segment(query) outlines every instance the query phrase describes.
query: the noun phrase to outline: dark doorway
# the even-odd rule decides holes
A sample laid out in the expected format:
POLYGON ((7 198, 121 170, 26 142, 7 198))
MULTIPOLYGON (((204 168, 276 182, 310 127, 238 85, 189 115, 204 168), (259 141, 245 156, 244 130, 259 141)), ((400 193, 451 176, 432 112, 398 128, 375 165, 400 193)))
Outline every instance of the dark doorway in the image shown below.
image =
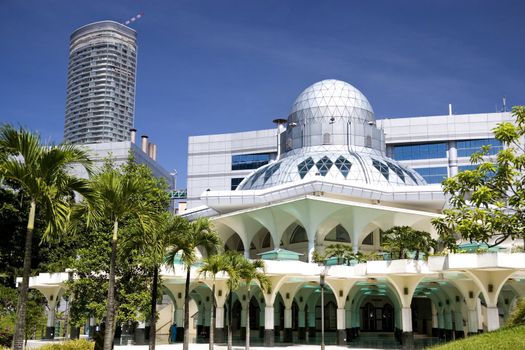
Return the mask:
POLYGON ((387 303, 380 307, 375 306, 369 302, 364 305, 361 309, 361 331, 368 332, 392 332, 394 329, 394 312, 393 308, 391 304, 387 303))
POLYGON ((251 330, 255 330, 259 329, 260 323, 260 309, 259 304, 256 299, 255 297, 252 297, 250 301, 249 308, 250 328, 251 330))

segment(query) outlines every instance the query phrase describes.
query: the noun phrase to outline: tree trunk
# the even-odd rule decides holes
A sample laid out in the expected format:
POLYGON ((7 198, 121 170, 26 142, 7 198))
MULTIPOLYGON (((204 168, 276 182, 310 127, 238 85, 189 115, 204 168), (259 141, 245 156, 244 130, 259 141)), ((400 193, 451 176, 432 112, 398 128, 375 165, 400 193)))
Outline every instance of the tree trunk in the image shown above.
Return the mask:
POLYGON ((187 265, 187 273, 185 285, 185 290, 184 313, 184 333, 183 346, 183 350, 188 350, 189 348, 189 307, 190 295, 189 297, 190 289, 190 279, 191 265, 187 265))
POLYGON ((228 342, 227 346, 228 350, 232 350, 232 307, 233 295, 233 291, 231 290, 229 291, 228 308, 228 342))
POLYGON ((115 302, 115 277, 117 248, 118 230, 118 221, 115 221, 114 224, 112 240, 111 245, 111 252, 110 267, 109 278, 108 295, 107 306, 106 321, 104 339, 104 350, 111 350, 113 345, 114 332, 115 324, 115 311, 116 307, 115 302))
POLYGON ((149 345, 149 350, 155 350, 156 334, 156 315, 158 287, 158 266, 154 265, 152 282, 151 297, 151 313, 150 324, 149 345))
POLYGON ((209 350, 214 350, 214 336, 215 332, 214 331, 215 328, 216 310, 215 287, 215 275, 213 279, 211 298, 212 298, 212 307, 211 314, 210 329, 209 346, 209 350))
POLYGON ((248 286, 247 287, 247 296, 248 304, 247 308, 246 325, 246 337, 245 350, 249 350, 250 348, 250 307, 251 301, 250 290, 250 286, 249 282, 247 282, 248 286))
POLYGON ((15 325, 15 330, 13 340, 13 350, 22 350, 24 345, 26 322, 29 277, 31 269, 32 243, 33 234, 36 209, 36 201, 31 200, 29 216, 27 226, 25 246, 22 282, 20 286, 20 292, 18 300, 17 313, 17 317, 15 325))
POLYGON ((419 256, 420 252, 421 251, 417 250, 416 249, 415 260, 419 260, 419 256))

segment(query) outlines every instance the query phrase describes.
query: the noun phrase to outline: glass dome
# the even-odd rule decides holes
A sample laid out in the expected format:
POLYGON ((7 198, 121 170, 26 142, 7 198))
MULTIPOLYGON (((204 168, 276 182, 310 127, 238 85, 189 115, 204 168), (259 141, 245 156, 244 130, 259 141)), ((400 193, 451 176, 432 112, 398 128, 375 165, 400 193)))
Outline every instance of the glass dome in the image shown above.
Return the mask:
POLYGON ((352 184, 363 184, 389 186, 426 185, 425 180, 416 172, 401 165, 396 161, 385 156, 384 133, 376 127, 373 110, 367 98, 354 86, 342 81, 330 79, 318 82, 305 89, 294 101, 287 122, 287 128, 280 134, 281 154, 279 159, 256 170, 240 183, 236 190, 249 190, 262 189, 302 180, 323 179, 352 184))
POLYGON ((426 185, 425 181, 417 172, 402 165, 392 159, 386 157, 376 150, 355 147, 349 150, 344 146, 325 147, 321 146, 295 151, 283 158, 258 169, 243 180, 237 190, 252 190, 269 188, 283 184, 304 180, 323 179, 339 182, 347 182, 352 185, 359 184, 365 184, 387 186, 426 185))

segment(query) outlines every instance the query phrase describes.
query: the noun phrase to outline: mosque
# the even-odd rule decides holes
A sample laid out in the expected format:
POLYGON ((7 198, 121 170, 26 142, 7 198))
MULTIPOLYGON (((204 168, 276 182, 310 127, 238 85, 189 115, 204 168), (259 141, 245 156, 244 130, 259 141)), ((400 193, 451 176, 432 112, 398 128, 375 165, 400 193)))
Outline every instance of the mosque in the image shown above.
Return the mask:
MULTIPOLYGON (((323 252, 326 247, 335 243, 350 245, 355 252, 374 252, 380 250, 382 232, 394 226, 408 226, 429 232, 437 239, 431 220, 440 216, 448 202, 439 184, 428 184, 418 172, 387 156, 384 130, 379 127, 368 99, 352 85, 339 80, 323 80, 308 87, 294 100, 288 118, 276 120, 275 138, 277 153, 274 159, 246 176, 234 190, 206 190, 200 196, 200 205, 181 214, 191 220, 200 217, 209 217, 223 241, 225 249, 242 252, 247 258, 265 260, 265 271, 273 284, 269 294, 253 286, 250 299, 245 288, 235 291, 232 311, 235 316, 231 326, 236 336, 244 336, 248 317, 252 335, 267 347, 278 343, 314 343, 319 341, 322 322, 328 339, 339 345, 350 345, 359 337, 377 333, 390 335, 409 347, 417 337, 458 338, 484 331, 496 330, 504 323, 519 297, 525 296, 525 254, 508 252, 470 253, 429 256, 424 259, 375 260, 347 265, 332 262, 320 265, 313 262, 314 251, 323 252)), ((211 281, 199 275, 197 265, 191 272, 191 297, 192 333, 205 337, 210 328, 211 281)), ((182 325, 185 273, 181 265, 174 270, 164 269, 162 279, 171 303, 166 322, 182 325)), ((215 297, 217 301, 216 341, 224 341, 226 322, 227 295, 226 276, 218 276, 215 297)), ((63 286, 59 280, 66 278, 43 275, 31 279, 30 286, 56 296, 63 286)))

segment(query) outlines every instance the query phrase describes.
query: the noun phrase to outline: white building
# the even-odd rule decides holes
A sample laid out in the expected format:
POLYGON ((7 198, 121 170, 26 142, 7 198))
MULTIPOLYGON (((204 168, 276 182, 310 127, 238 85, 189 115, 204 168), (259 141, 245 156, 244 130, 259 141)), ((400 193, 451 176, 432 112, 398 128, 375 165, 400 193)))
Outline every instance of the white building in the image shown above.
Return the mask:
MULTIPOLYGON (((323 251, 332 243, 351 244, 354 251, 371 252, 380 250, 380 231, 404 224, 437 235, 430 221, 439 216, 447 201, 437 180, 456 173, 463 166, 468 166, 468 154, 481 143, 493 142, 490 130, 497 122, 510 119, 509 114, 446 116, 376 121, 372 108, 364 95, 350 84, 335 80, 324 80, 309 87, 296 98, 287 120, 277 120, 278 129, 232 134, 190 137, 188 167, 189 208, 183 215, 190 219, 205 216, 211 219, 227 250, 239 251, 249 258, 262 258, 273 287, 267 293, 254 285, 250 296, 245 287, 234 292, 234 321, 230 326, 242 337, 249 319, 253 337, 268 346, 278 342, 318 342, 323 320, 328 342, 343 344, 357 342, 376 332, 387 333, 409 347, 417 339, 450 339, 499 328, 520 296, 525 296, 525 254, 505 252, 432 256, 425 260, 383 260, 343 265, 334 260, 321 267, 311 261, 314 251, 323 251), (321 275, 326 284, 320 289, 321 275)), ((228 291, 226 286, 227 276, 218 276, 215 296, 211 296, 211 280, 203 277, 196 266, 191 271, 191 313, 194 321, 191 330, 199 336, 209 330, 213 297, 217 302, 216 336, 219 342, 224 340, 228 291)), ((186 274, 182 266, 176 266, 175 271, 165 270, 162 274, 165 289, 173 304, 173 322, 180 327, 183 323, 184 279, 186 274)), ((30 286, 44 290, 46 283, 35 278, 30 286)), ((64 287, 56 283, 55 294, 64 287)))

